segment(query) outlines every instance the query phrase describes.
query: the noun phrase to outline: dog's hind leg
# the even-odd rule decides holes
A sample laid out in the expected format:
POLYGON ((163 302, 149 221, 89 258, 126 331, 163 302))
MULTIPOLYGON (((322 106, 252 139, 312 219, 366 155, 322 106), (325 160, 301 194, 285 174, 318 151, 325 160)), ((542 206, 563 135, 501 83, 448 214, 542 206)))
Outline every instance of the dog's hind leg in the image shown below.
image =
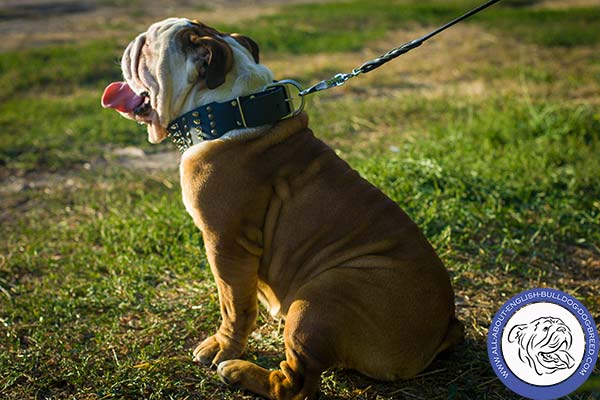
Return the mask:
POLYGON ((286 360, 280 363, 280 370, 269 371, 250 362, 239 360, 226 361, 218 365, 218 373, 226 383, 236 385, 270 399, 277 400, 300 400, 317 398, 321 373, 333 364, 333 356, 332 349, 328 344, 329 338, 326 329, 313 313, 306 312, 309 307, 306 301, 297 301, 292 304, 286 318, 286 325, 284 333, 286 352, 286 360))
POLYGON ((321 370, 308 370, 297 360, 290 361, 289 359, 280 363, 280 370, 270 371, 250 362, 242 360, 231 360, 220 363, 218 367, 218 373, 225 383, 248 390, 269 399, 278 400, 311 400, 317 398, 321 370))

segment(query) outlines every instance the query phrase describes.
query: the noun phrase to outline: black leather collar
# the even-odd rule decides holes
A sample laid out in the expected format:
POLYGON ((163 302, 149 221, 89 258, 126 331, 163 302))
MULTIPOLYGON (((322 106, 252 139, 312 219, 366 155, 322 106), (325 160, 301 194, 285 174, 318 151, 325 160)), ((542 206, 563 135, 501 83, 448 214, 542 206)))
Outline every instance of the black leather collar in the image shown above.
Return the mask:
POLYGON ((182 115, 169 123, 167 130, 172 140, 182 153, 195 143, 204 140, 213 140, 221 137, 230 131, 235 129, 256 127, 273 123, 290 116, 298 114, 303 106, 303 102, 297 110, 293 109, 292 99, 288 90, 288 84, 300 88, 298 83, 291 81, 281 81, 267 86, 263 91, 246 96, 236 98, 223 103, 215 102, 201 106, 182 115))

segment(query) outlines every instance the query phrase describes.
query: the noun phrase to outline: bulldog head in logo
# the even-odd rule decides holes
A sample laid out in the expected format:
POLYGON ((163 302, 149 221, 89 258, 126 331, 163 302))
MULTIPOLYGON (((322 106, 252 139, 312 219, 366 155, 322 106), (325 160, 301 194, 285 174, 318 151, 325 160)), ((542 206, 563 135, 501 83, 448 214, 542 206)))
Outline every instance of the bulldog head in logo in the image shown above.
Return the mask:
POLYGON ((558 370, 569 369, 574 367, 575 363, 574 359, 569 353, 573 341, 570 328, 559 318, 546 317, 542 317, 532 321, 527 324, 519 324, 511 328, 508 338, 509 343, 514 343, 519 346, 519 357, 522 362, 528 364, 538 375, 551 374, 558 370))

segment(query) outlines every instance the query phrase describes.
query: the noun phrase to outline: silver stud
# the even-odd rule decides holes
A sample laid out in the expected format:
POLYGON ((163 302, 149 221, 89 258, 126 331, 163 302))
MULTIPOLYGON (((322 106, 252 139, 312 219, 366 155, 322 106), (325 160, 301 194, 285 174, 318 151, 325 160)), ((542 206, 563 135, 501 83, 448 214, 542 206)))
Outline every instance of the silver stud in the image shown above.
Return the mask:
POLYGON ((252 100, 256 98, 256 96, 255 95, 251 95, 250 98, 250 100, 252 100))
POLYGON ((214 120, 214 114, 209 114, 208 116, 209 120, 214 120))
POLYGON ((234 101, 231 101, 231 105, 234 107, 238 106, 237 105, 237 101, 236 100, 232 100, 234 101))
POLYGON ((242 122, 238 121, 236 121, 236 122, 238 126, 242 126, 242 122))
POLYGON ((193 111, 195 112, 192 112, 192 116, 195 118, 199 117, 199 113, 197 111, 193 111))
POLYGON ((215 128, 216 124, 214 121, 211 121, 210 124, 211 128, 215 128))
POLYGON ((210 113, 211 111, 212 113, 212 107, 211 106, 207 106, 206 111, 210 113))
POLYGON ((210 131, 212 135, 216 135, 217 133, 216 129, 213 129, 210 131))
POLYGON ((199 119, 194 119, 193 122, 195 125, 199 125, 201 124, 201 120, 199 119))

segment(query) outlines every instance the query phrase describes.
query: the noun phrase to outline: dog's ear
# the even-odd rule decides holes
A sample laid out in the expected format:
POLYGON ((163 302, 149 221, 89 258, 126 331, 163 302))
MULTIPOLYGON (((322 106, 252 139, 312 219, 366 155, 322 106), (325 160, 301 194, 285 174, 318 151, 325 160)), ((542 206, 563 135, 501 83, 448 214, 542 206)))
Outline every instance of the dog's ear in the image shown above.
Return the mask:
POLYGON ((519 340, 523 337, 524 333, 524 332, 527 328, 528 324, 519 324, 521 325, 516 325, 510 330, 508 338, 509 343, 512 343, 519 340))
POLYGON ((212 89, 216 88, 225 82, 225 77, 227 73, 231 69, 233 61, 233 55, 231 49, 227 43, 220 39, 209 37, 204 37, 199 39, 202 43, 209 51, 209 55, 206 70, 206 75, 205 79, 208 89, 212 89))
POLYGON ((191 52, 196 59, 201 78, 203 78, 208 89, 214 89, 224 83, 226 74, 231 69, 233 62, 233 56, 232 51, 228 44, 222 39, 216 36, 212 36, 204 35, 196 29, 189 29, 181 33, 180 37, 184 51, 191 52))
POLYGON ((259 63, 259 47, 257 43, 252 39, 246 36, 236 33, 232 33, 230 36, 247 49, 252 55, 256 63, 259 63))

